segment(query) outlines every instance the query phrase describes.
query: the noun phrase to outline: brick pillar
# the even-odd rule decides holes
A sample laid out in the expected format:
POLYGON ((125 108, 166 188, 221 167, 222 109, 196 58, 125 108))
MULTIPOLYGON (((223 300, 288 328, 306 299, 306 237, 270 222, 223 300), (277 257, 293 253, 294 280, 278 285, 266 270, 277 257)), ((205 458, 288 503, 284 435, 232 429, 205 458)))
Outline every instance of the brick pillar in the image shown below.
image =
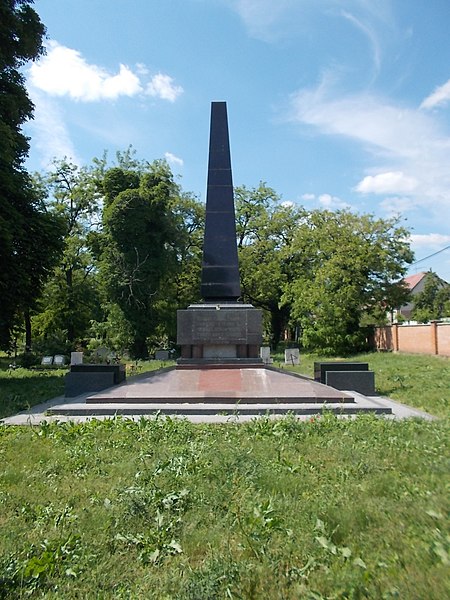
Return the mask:
POLYGON ((393 351, 395 352, 399 351, 399 345, 398 328, 398 324, 396 323, 392 325, 392 335, 393 347, 393 351))
POLYGON ((438 338, 437 325, 437 321, 431 321, 430 325, 431 331, 431 335, 432 347, 435 355, 438 355, 438 338))

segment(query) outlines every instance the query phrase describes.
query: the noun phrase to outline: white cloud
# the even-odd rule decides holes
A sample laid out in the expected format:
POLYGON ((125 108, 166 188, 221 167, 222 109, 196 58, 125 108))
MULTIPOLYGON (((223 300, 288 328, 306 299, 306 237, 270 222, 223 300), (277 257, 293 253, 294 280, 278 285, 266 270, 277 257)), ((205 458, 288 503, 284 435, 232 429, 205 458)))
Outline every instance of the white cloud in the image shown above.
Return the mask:
POLYGON ((50 41, 48 47, 47 55, 38 62, 32 64, 29 71, 32 85, 52 96, 68 96, 72 99, 87 102, 108 99, 115 99, 121 96, 134 96, 143 90, 138 77, 126 65, 120 65, 118 74, 112 75, 102 68, 87 62, 78 51, 61 45, 54 41, 50 41))
POLYGON ((427 234, 413 234, 410 236, 411 242, 416 248, 424 248, 439 249, 446 246, 450 244, 450 235, 446 235, 437 233, 431 233, 427 234))
POLYGON ((33 145, 39 152, 41 165, 42 169, 48 169, 55 157, 59 159, 66 157, 76 164, 81 164, 67 129, 62 111, 55 101, 37 90, 32 90, 31 99, 35 105, 34 116, 33 120, 28 123, 27 127, 29 127, 32 133, 33 145))
MULTIPOLYGON (((270 43, 286 37, 303 34, 310 35, 313 28, 317 27, 317 15, 327 18, 346 18, 366 36, 372 49, 374 63, 378 70, 381 59, 381 49, 379 41, 379 37, 386 35, 386 31, 393 27, 394 19, 389 0, 379 0, 375 2, 368 0, 335 0, 323 0, 311 2, 311 0, 221 0, 223 4, 235 11, 243 22, 250 36, 270 43), (346 10, 341 10, 344 3, 346 10)), ((320 36, 320 30, 315 32, 320 36)))
POLYGON ((431 118, 414 110, 388 103, 372 95, 364 93, 339 97, 329 89, 332 78, 325 74, 323 80, 316 88, 299 91, 292 96, 293 119, 319 128, 323 133, 342 135, 369 144, 379 153, 414 157, 418 155, 430 134, 435 138, 437 131, 431 118))
POLYGON ((343 10, 341 13, 343 17, 353 24, 357 28, 366 36, 372 49, 373 61, 377 72, 379 71, 381 63, 381 51, 379 42, 374 30, 369 26, 353 15, 343 10))
POLYGON ((174 84, 174 81, 172 77, 159 73, 153 77, 151 81, 148 83, 146 91, 149 95, 158 97, 162 99, 168 100, 173 103, 179 95, 183 92, 183 88, 174 84))
MULTIPOLYGON (((301 0, 278 0, 275 2, 272 0, 230 0, 223 0, 237 13, 244 23, 247 28, 250 35, 256 38, 266 41, 272 41, 280 36, 280 22, 295 9, 304 4, 301 0)), ((282 25, 281 30, 284 29, 282 25)))
POLYGON ((448 103, 450 100, 450 79, 446 83, 436 88, 434 92, 424 99, 419 108, 429 109, 441 105, 448 103))
POLYGON ((413 177, 409 177, 399 170, 394 172, 390 172, 380 173, 374 176, 369 175, 359 182, 356 188, 357 191, 363 193, 388 194, 393 193, 395 194, 412 192, 417 186, 417 182, 413 177))
POLYGON ((315 128, 318 134, 340 136, 359 145, 373 165, 367 169, 368 175, 359 181, 357 190, 366 193, 382 193, 402 196, 408 194, 414 201, 415 208, 421 206, 440 220, 443 212, 450 213, 450 171, 448 167, 450 151, 450 136, 442 130, 442 126, 433 116, 420 110, 400 105, 368 93, 344 95, 335 92, 333 78, 325 76, 316 88, 301 90, 291 96, 291 120, 315 128))
POLYGON ((351 209, 351 205, 336 196, 333 196, 327 193, 317 195, 310 193, 306 193, 301 195, 301 199, 307 202, 311 202, 317 200, 321 207, 325 209, 330 210, 351 209))
POLYGON ((137 64, 135 73, 126 65, 120 64, 118 73, 112 74, 101 67, 87 62, 80 52, 62 45, 55 41, 48 42, 47 55, 37 62, 32 64, 29 70, 29 80, 34 87, 52 96, 62 97, 67 96, 77 101, 88 102, 107 100, 115 100, 122 96, 131 97, 141 94, 146 90, 150 95, 173 102, 183 91, 181 87, 175 85, 171 76, 160 73, 156 75, 146 84, 140 79, 148 74, 146 67, 141 64, 137 64))
POLYGON ((326 193, 319 195, 318 200, 322 207, 329 210, 349 209, 350 205, 344 201, 337 197, 326 193))
POLYGON ((185 164, 184 163, 183 159, 180 158, 173 154, 169 152, 165 152, 165 158, 169 164, 176 165, 181 167, 185 164))
POLYGON ((405 197, 391 196, 385 199, 379 204, 384 211, 384 212, 391 216, 398 215, 413 211, 417 207, 417 203, 410 197, 405 197))

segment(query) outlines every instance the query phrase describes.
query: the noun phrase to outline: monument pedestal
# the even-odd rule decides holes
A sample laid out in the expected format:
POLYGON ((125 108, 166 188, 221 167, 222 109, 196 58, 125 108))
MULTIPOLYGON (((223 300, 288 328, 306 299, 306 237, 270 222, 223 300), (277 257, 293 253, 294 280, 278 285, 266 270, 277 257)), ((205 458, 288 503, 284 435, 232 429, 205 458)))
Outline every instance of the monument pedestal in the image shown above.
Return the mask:
POLYGON ((191 305, 185 310, 177 310, 177 342, 181 347, 181 357, 178 361, 178 365, 212 365, 216 364, 241 366, 263 364, 259 354, 259 348, 262 343, 262 311, 249 304, 243 304, 235 302, 222 302, 191 305))

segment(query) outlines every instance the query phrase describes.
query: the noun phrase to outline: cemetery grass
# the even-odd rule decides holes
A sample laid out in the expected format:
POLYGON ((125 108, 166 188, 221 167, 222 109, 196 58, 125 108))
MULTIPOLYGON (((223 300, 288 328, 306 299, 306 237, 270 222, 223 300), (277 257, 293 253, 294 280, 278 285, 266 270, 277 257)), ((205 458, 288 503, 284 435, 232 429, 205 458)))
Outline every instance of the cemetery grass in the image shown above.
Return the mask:
MULTIPOLYGON (((448 416, 450 412, 450 358, 446 357, 398 353, 372 353, 357 354, 338 359, 359 362, 368 362, 370 370, 375 371, 375 383, 377 394, 381 396, 385 396, 440 417, 448 416)), ((281 361, 281 355, 275 355, 274 366, 285 368, 313 378, 315 361, 322 361, 339 360, 335 358, 325 357, 312 353, 304 353, 300 350, 300 365, 295 367, 284 365, 281 361)))
POLYGON ((29 369, 20 367, 16 368, 12 368, 12 363, 11 358, 3 356, 0 359, 0 419, 28 409, 37 404, 44 402, 49 399, 62 395, 64 392, 64 382, 63 377, 67 371, 66 369, 29 369))
MULTIPOLYGON (((39 367, 32 369, 17 367, 12 368, 12 359, 5 356, 0 356, 0 418, 4 418, 29 409, 36 405, 64 394, 64 377, 68 370, 64 368, 45 368, 39 367)), ((144 361, 132 364, 132 374, 138 374, 165 366, 170 363, 162 363, 158 361, 144 361)))
POLYGON ((397 598, 441 600, 449 595, 450 534, 448 516, 448 419, 393 421, 368 415, 345 421, 326 413, 302 423, 289 415, 273 422, 264 416, 245 424, 195 425, 181 419, 161 418, 136 422, 119 419, 81 423, 45 423, 38 427, 0 427, 1 478, 0 483, 0 598, 5 599, 30 598, 63 599, 143 599, 206 600, 227 598, 246 599, 392 599, 397 598))

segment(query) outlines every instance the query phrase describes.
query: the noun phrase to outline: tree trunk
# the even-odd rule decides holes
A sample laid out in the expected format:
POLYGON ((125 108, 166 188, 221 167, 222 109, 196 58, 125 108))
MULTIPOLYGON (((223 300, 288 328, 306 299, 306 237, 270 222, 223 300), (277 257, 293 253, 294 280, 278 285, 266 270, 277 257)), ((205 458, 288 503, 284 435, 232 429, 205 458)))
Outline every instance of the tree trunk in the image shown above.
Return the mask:
POLYGON ((67 317, 67 337, 69 342, 73 343, 75 339, 74 314, 75 309, 73 295, 73 270, 74 269, 70 268, 65 272, 66 278, 68 297, 68 302, 67 306, 68 310, 67 317))
POLYGON ((143 359, 148 358, 148 351, 146 343, 146 337, 140 337, 136 336, 134 339, 130 349, 131 354, 133 359, 143 359))
POLYGON ((271 337, 270 335, 271 346, 274 351, 280 341, 283 330, 284 332, 285 319, 286 321, 284 309, 279 309, 277 305, 271 309, 270 313, 271 327, 271 337))
POLYGON ((28 309, 26 309, 24 314, 25 336, 25 351, 26 353, 31 352, 32 344, 32 337, 31 320, 30 313, 28 309))

